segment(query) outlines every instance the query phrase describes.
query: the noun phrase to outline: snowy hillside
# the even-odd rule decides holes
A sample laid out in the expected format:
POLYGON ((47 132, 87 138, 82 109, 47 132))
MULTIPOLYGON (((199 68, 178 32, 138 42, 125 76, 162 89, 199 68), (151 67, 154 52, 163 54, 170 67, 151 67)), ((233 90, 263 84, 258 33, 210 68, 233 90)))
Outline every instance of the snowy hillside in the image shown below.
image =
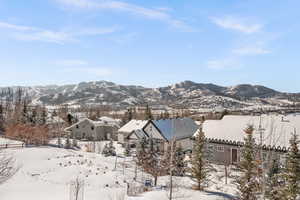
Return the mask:
MULTIPOLYGON (((150 177, 138 170, 137 177, 137 182, 133 181, 135 164, 130 157, 117 159, 117 168, 115 169, 116 157, 103 157, 101 154, 89 153, 81 151, 68 150, 52 147, 37 147, 35 148, 6 149, 5 152, 14 155, 20 169, 12 178, 0 186, 1 200, 18 200, 22 199, 39 200, 62 200, 69 199, 70 189, 70 182, 74 180, 78 177, 84 181, 84 200, 111 200, 118 199, 126 193, 127 183, 134 183, 138 185, 150 177)), ((198 199, 216 200, 229 199, 235 194, 235 187, 230 181, 226 186, 224 183, 224 173, 222 165, 214 175, 213 173, 211 185, 206 192, 202 192, 191 190, 192 183, 189 178, 175 178, 174 182, 179 186, 174 193, 178 198, 187 200, 198 199)), ((141 194, 135 197, 127 197, 124 199, 133 200, 151 200, 156 199, 167 200, 167 191, 158 187, 152 191, 141 194)), ((160 177, 158 186, 162 186, 167 184, 168 177, 160 177)), ((118 148, 119 153, 123 151, 119 146, 118 148)))
MULTIPOLYGON (((212 84, 207 84, 195 83, 190 81, 186 81, 165 87, 153 88, 147 88, 139 86, 132 86, 120 85, 110 82, 102 81, 82 82, 78 84, 74 84, 58 86, 56 85, 43 86, 23 87, 25 94, 32 99, 32 104, 39 104, 54 105, 65 104, 76 105, 80 104, 101 105, 108 105, 119 108, 124 108, 131 105, 144 105, 148 103, 152 105, 160 105, 177 107, 202 108, 213 108, 217 106, 221 106, 225 108, 245 108, 254 105, 292 106, 294 102, 300 102, 300 94, 282 93, 262 86, 245 84, 229 87, 224 87, 212 84)), ((9 96, 7 88, 0 88, 0 98, 6 100, 9 96)), ((18 87, 13 87, 15 93, 18 87)))

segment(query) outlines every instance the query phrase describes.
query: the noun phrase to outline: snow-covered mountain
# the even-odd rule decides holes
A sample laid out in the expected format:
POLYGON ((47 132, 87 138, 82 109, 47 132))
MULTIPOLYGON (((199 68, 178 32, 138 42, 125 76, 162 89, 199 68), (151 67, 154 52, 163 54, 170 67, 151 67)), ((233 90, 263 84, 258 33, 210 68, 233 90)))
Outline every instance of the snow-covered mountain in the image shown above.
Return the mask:
MULTIPOLYGON (((201 108, 213 108, 219 106, 226 108, 242 108, 257 105, 263 105, 286 106, 293 104, 300 101, 300 93, 284 93, 263 86, 246 84, 229 87, 225 87, 212 84, 197 83, 190 81, 186 81, 174 84, 166 87, 152 88, 146 88, 141 86, 125 85, 119 85, 111 82, 103 81, 97 81, 95 82, 82 82, 78 84, 61 85, 61 86, 54 85, 42 86, 22 87, 24 91, 30 98, 35 105, 39 103, 49 105, 69 104, 73 105, 82 104, 109 105, 124 108, 131 105, 143 105, 147 103, 154 105, 164 105, 176 107, 201 108)), ((0 96, 4 99, 8 97, 7 88, 2 87, 0 90, 0 96)), ((11 87, 16 92, 18 87, 11 87)))

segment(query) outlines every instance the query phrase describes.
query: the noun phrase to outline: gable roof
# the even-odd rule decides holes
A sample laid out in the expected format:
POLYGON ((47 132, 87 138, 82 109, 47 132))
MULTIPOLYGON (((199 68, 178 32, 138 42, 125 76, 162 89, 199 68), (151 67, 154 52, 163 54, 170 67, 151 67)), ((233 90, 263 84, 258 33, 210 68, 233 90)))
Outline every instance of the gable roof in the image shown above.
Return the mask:
POLYGON ((289 141, 292 133, 296 130, 299 136, 300 130, 300 115, 291 114, 286 116, 282 115, 272 115, 252 116, 236 116, 230 115, 224 116, 223 120, 208 120, 203 123, 203 129, 205 136, 209 139, 213 139, 226 141, 243 142, 243 138, 245 137, 244 129, 249 125, 253 125, 255 130, 254 131, 254 138, 256 139, 256 143, 260 143, 260 135, 258 131, 260 122, 261 120, 261 125, 264 130, 263 135, 263 144, 267 146, 283 147, 288 148, 289 146, 289 141))
POLYGON ((65 128, 65 131, 67 131, 76 126, 81 124, 82 123, 87 121, 88 122, 91 124, 92 124, 96 127, 105 126, 113 126, 110 124, 105 123, 102 121, 94 121, 87 118, 85 118, 81 120, 74 124, 69 127, 65 128))
POLYGON ((175 140, 183 139, 192 137, 197 131, 199 127, 191 118, 178 118, 176 119, 167 119, 157 120, 153 120, 154 125, 158 128, 160 132, 163 136, 165 138, 169 141, 175 138, 175 140))
POLYGON ((148 122, 148 120, 132 120, 130 121, 119 129, 118 132, 130 133, 136 130, 143 129, 146 125, 148 122))
POLYGON ((108 125, 115 126, 118 128, 120 128, 120 124, 121 120, 119 119, 115 119, 105 116, 98 118, 99 121, 96 122, 101 122, 108 125))
POLYGON ((148 138, 147 132, 146 134, 144 131, 144 130, 139 129, 137 130, 136 130, 132 133, 139 139, 148 138))

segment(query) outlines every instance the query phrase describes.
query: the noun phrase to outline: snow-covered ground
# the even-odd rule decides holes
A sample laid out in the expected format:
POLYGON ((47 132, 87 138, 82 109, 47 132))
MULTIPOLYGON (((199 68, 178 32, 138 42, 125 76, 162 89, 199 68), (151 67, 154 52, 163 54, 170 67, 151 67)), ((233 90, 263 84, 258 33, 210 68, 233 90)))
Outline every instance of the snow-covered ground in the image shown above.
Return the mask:
POLYGON ((24 143, 19 141, 18 141, 5 138, 1 137, 0 138, 0 145, 7 145, 5 144, 13 145, 11 144, 16 145, 20 145, 24 143))
MULTIPOLYGON (((135 164, 130 157, 123 158, 121 157, 105 157, 101 154, 89 153, 82 151, 68 150, 60 148, 50 147, 36 147, 32 148, 5 149, 4 151, 14 156, 17 162, 19 169, 17 173, 10 179, 0 186, 1 200, 42 200, 64 200, 69 199, 70 191, 70 182, 75 180, 78 177, 84 181, 84 200, 114 200, 126 193, 127 183, 133 183, 135 164), (117 168, 114 167, 117 160, 117 168)), ((224 174, 224 169, 220 165, 217 172, 213 174, 211 185, 206 189, 211 192, 202 192, 191 190, 192 184, 191 180, 187 177, 179 178, 175 178, 175 183, 180 186, 179 189, 175 189, 174 196, 178 199, 185 199, 189 200, 198 199, 214 200, 229 199, 236 193, 235 186, 231 183, 232 179, 229 179, 229 184, 225 185, 224 174)), ((164 200, 168 199, 168 191, 157 188, 152 191, 141 194, 135 197, 127 197, 124 199, 135 200, 151 200, 155 199, 164 200)), ((137 181, 141 183, 146 179, 152 178, 138 170, 137 177, 137 181)), ((169 177, 159 177, 159 185, 166 185, 169 177)), ((120 146, 117 146, 117 153, 122 154, 123 150, 120 146)))

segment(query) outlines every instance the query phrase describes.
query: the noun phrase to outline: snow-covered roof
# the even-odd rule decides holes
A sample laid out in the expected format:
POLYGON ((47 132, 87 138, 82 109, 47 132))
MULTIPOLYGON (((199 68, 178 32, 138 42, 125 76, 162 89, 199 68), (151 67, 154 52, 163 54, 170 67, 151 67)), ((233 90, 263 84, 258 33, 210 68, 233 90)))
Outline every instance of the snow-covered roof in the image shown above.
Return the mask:
POLYGON ((244 129, 249 125, 253 125, 255 130, 254 135, 257 143, 260 143, 259 125, 261 120, 261 127, 264 129, 263 134, 263 144, 267 146, 284 147, 288 148, 290 138, 292 133, 296 130, 297 134, 300 135, 300 115, 294 114, 285 116, 283 115, 273 115, 251 116, 238 116, 230 115, 224 116, 223 120, 208 120, 203 123, 203 130, 207 138, 211 139, 215 139, 228 141, 243 142, 243 138, 245 137, 244 129))
POLYGON ((47 124, 56 123, 64 123, 65 121, 61 118, 58 116, 54 116, 52 117, 48 117, 46 121, 47 124))
POLYGON ((87 118, 85 118, 81 120, 74 124, 69 127, 68 127, 64 130, 67 131, 72 128, 82 123, 83 122, 87 121, 92 124, 96 127, 101 126, 111 126, 111 124, 104 123, 103 121, 94 121, 87 118))
POLYGON ((119 119, 115 119, 105 116, 98 118, 99 122, 103 122, 103 123, 115 126, 119 128, 120 128, 120 126, 121 120, 119 119))
POLYGON ((192 137, 197 131, 199 127, 191 118, 179 118, 177 119, 167 119, 157 120, 153 120, 153 122, 155 125, 160 131, 167 140, 171 140, 174 136, 176 140, 186 138, 192 137))
POLYGON ((143 129, 148 122, 148 120, 132 120, 130 121, 118 130, 119 132, 130 133, 134 131, 139 129, 143 129))

